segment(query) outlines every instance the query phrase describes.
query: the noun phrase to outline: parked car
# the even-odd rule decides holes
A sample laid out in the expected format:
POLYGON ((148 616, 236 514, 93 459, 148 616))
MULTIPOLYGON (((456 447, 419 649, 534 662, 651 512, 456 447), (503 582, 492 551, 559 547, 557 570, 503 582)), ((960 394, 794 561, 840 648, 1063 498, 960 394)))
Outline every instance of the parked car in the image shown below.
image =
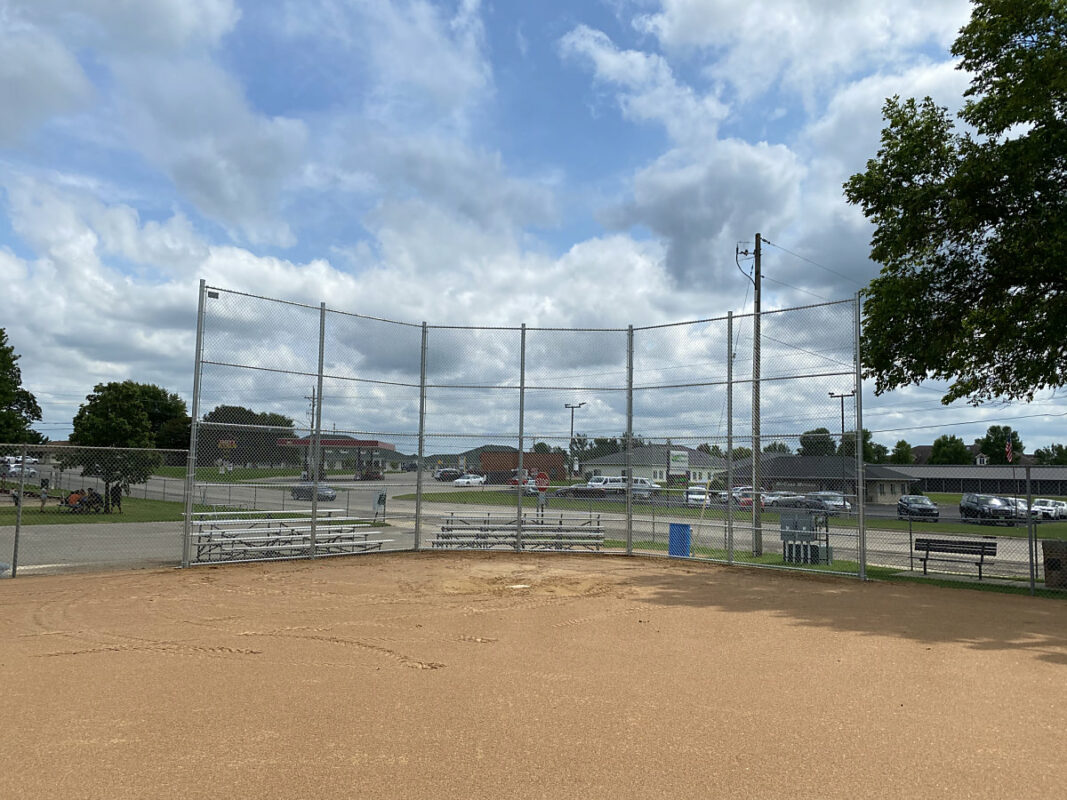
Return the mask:
POLYGON ((756 498, 758 495, 760 508, 764 508, 765 504, 762 496, 750 490, 745 490, 739 492, 735 491, 734 498, 739 508, 752 508, 756 498))
POLYGON ((705 485, 690 485, 686 490, 684 499, 686 506, 692 506, 703 507, 709 505, 709 493, 705 485))
POLYGON ((434 479, 442 482, 455 480, 463 474, 459 469, 453 468, 443 468, 437 470, 434 474, 434 479))
POLYGON ((607 494, 604 485, 607 476, 598 475, 594 475, 584 484, 576 484, 558 489, 554 492, 554 496, 565 497, 603 497, 607 494))
POLYGON ((632 492, 634 496, 645 498, 659 494, 662 488, 659 484, 641 476, 635 476, 632 480, 632 492))
POLYGON ((354 480, 367 481, 379 481, 384 479, 383 473, 378 469, 370 467, 354 474, 354 480))
POLYGON ((1067 518, 1067 502, 1063 501, 1041 498, 1035 499, 1031 507, 1041 519, 1058 519, 1067 518))
POLYGON ((457 487, 468 487, 485 485, 486 481, 486 476, 472 473, 467 473, 457 478, 452 481, 453 485, 457 487))
MULTIPOLYGON (((534 495, 540 493, 536 483, 536 479, 532 477, 527 477, 523 482, 523 494, 534 495)), ((513 479, 508 483, 512 486, 518 487, 518 479, 513 479)))
POLYGON ((806 493, 805 498, 821 505, 822 509, 829 514, 846 514, 851 512, 852 506, 841 492, 825 491, 806 493))
POLYGON ((965 522, 974 521, 984 524, 1002 524, 1013 525, 1015 521, 1015 508, 1002 498, 990 495, 968 493, 962 495, 959 507, 961 520, 965 522))
MULTIPOLYGON (((302 482, 291 488, 291 497, 295 500, 311 500, 314 492, 315 485, 311 482, 302 482)), ((317 494, 319 500, 334 501, 337 496, 336 490, 324 484, 319 484, 317 494)))
POLYGON ((804 496, 796 492, 783 490, 766 493, 764 495, 764 501, 765 505, 773 507, 797 507, 801 505, 798 501, 804 501, 804 496))
POLYGON ((1024 520, 1030 517, 1040 520, 1042 517, 1040 512, 1030 508, 1025 499, 1014 497, 1001 497, 1000 499, 1006 502, 1014 511, 1015 518, 1024 520))
POLYGON ((928 520, 939 521, 939 507, 929 498, 923 495, 903 495, 898 499, 897 506, 898 519, 928 520))
POLYGON ((28 464, 23 471, 22 463, 17 463, 0 464, 0 477, 18 479, 20 474, 24 474, 25 478, 36 478, 39 472, 28 464))

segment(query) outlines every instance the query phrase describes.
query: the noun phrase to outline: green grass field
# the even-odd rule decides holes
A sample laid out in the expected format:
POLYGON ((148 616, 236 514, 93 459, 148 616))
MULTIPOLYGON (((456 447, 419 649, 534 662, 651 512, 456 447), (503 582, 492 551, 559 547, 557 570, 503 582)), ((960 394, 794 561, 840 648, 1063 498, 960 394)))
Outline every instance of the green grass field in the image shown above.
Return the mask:
MULTIPOLYGON (((196 481, 204 483, 224 483, 247 482, 268 479, 288 478, 294 480, 299 480, 301 475, 301 467, 259 468, 236 468, 228 472, 220 473, 218 467, 206 466, 196 468, 196 481)), ((177 479, 185 479, 187 475, 186 466, 160 466, 155 471, 156 476, 177 479)), ((352 479, 354 470, 336 470, 327 472, 327 477, 352 479)))
MULTIPOLYGON (((112 523, 181 522, 185 504, 179 502, 123 497, 121 513, 72 513, 59 507, 54 498, 48 501, 43 510, 36 498, 27 498, 22 514, 21 525, 97 524, 112 523)), ((17 509, 8 496, 2 496, 0 508, 0 526, 13 526, 16 521, 17 509)))

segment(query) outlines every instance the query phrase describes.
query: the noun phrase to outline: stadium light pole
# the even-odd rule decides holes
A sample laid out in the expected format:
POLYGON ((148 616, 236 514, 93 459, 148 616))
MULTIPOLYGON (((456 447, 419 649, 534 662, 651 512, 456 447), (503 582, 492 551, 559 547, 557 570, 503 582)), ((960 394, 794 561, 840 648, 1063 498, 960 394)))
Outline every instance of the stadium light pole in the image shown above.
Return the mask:
POLYGON ((573 451, 574 429, 574 414, 576 409, 583 406, 587 403, 583 401, 576 404, 565 404, 565 408, 570 410, 570 437, 568 445, 568 462, 569 466, 568 475, 568 479, 573 478, 573 451))

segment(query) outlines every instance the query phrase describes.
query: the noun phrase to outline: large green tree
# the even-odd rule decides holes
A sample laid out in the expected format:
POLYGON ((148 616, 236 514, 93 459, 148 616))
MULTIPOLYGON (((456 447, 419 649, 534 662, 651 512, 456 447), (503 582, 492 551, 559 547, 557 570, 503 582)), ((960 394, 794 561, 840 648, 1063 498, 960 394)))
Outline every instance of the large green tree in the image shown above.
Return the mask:
POLYGON ((178 395, 154 384, 135 384, 140 394, 142 405, 148 417, 155 447, 168 448, 187 449, 189 445, 189 427, 191 422, 185 401, 178 395))
POLYGON ((162 462, 159 454, 151 451, 155 444, 150 417, 144 406, 141 385, 130 381, 97 384, 81 406, 74 420, 70 443, 81 447, 60 455, 60 463, 63 468, 80 468, 83 476, 100 478, 105 484, 104 497, 110 500, 110 486, 117 485, 126 488, 133 484, 144 483, 162 462))
MULTIPOLYGON (((864 428, 862 432, 864 462, 873 464, 884 463, 888 457, 888 450, 883 444, 873 442, 871 431, 864 428)), ((847 431, 837 449, 837 454, 846 457, 854 457, 856 452, 855 439, 856 441, 855 431, 847 431)))
POLYGON ((835 453, 837 448, 828 428, 820 427, 804 432, 799 438, 799 446, 797 454, 803 456, 816 456, 831 455, 835 453))
POLYGON ((1009 426, 993 425, 988 428, 985 436, 975 442, 981 452, 987 456, 990 464, 1007 464, 1006 449, 1007 442, 1011 440, 1013 455, 1013 463, 1019 463, 1019 458, 1023 452, 1023 444, 1017 432, 1009 426))
POLYGON ((899 440, 894 447, 889 457, 889 463, 905 465, 912 464, 915 460, 911 445, 905 440, 899 440))
POLYGON ((294 429, 294 421, 290 418, 274 412, 257 412, 249 408, 221 404, 202 417, 205 424, 199 428, 198 461, 200 465, 210 464, 221 458, 240 464, 248 463, 297 464, 307 455, 305 449, 277 444, 279 439, 299 438, 294 429))
POLYGON ((1067 446, 1057 443, 1053 443, 1044 448, 1039 448, 1034 451, 1034 456, 1037 463, 1043 465, 1067 465, 1067 446))
POLYGON ((938 465, 965 465, 973 463, 973 457, 970 450, 961 438, 951 435, 942 435, 934 441, 928 461, 929 464, 938 465))
POLYGON ((42 420, 42 412, 33 394, 22 386, 21 371, 17 363, 20 357, 8 343, 8 339, 5 329, 0 328, 0 442, 9 443, 41 443, 44 438, 30 427, 33 422, 42 420))
POLYGON ((948 112, 932 100, 888 99, 883 111, 886 124, 877 156, 845 184, 845 196, 876 224, 870 257, 883 266, 880 274, 866 289, 862 343, 866 374, 874 379, 877 394, 929 378, 951 381, 943 403, 966 397, 975 405, 995 397, 1032 399, 1035 391, 1067 383, 1067 351, 1062 334, 1067 327, 1067 4, 1063 0, 975 0, 970 21, 961 31, 951 50, 972 79, 959 118, 970 129, 959 132, 948 112))

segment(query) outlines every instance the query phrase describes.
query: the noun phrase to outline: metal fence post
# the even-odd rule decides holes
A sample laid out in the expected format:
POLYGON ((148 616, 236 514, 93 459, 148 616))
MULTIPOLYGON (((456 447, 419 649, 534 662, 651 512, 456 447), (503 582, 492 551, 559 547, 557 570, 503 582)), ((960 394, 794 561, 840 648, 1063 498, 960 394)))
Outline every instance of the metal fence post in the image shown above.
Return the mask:
POLYGON ((311 558, 316 556, 316 547, 319 485, 320 481, 321 443, 321 427, 323 400, 322 396, 323 386, 326 310, 326 302, 320 302, 320 311, 317 369, 317 389, 316 394, 317 402, 314 412, 314 430, 312 434, 313 469, 312 502, 309 544, 311 558))
MULTIPOLYGON (((1027 532, 1030 581, 1030 593, 1033 597, 1036 593, 1036 577, 1037 545, 1036 530, 1032 513, 1027 514, 1027 532)), ((1032 509, 1033 502, 1030 465, 1025 465, 1025 475, 1027 502, 1027 508, 1032 509)))
POLYGON ((629 325, 627 332, 627 418, 626 441, 626 463, 628 488, 626 502, 626 555, 633 555, 633 515, 632 492, 633 424, 633 400, 634 344, 634 332, 633 325, 629 325))
POLYGON ((526 340, 526 323, 521 325, 520 346, 519 406, 518 411, 518 440, 517 485, 516 551, 522 551, 522 513, 525 488, 523 469, 524 431, 525 370, 526 340))
POLYGON ((196 470, 200 419, 199 410, 201 387, 202 357, 205 312, 206 280, 200 279, 199 286, 198 313, 195 346, 193 396, 191 403, 191 419, 189 452, 187 456, 187 466, 185 486, 185 510, 183 528, 182 567, 188 567, 190 562, 193 503, 195 490, 196 470))
POLYGON ((421 542, 422 503, 425 423, 426 405, 426 382, 427 360, 428 328, 427 323, 423 320, 421 337, 420 378, 419 420, 417 462, 414 549, 419 551, 421 542))
POLYGON ((734 359, 733 344, 733 312, 729 311, 727 317, 727 449, 726 457, 727 465, 726 498, 725 509, 727 532, 727 545, 728 563, 732 564, 734 557, 734 541, 733 518, 731 507, 734 477, 733 472, 733 363, 734 359))
POLYGON ((24 494, 26 461, 27 453, 27 445, 23 442, 21 450, 18 492, 18 502, 16 512, 15 528, 11 570, 11 579, 15 578, 17 574, 18 562, 18 555, 21 526, 22 513, 25 498, 24 494))
POLYGON ((855 398, 856 464, 857 514, 859 557, 859 578, 866 581, 866 558, 865 483, 862 425, 862 367, 860 341, 862 321, 861 316, 861 293, 857 292, 854 307, 855 398))

